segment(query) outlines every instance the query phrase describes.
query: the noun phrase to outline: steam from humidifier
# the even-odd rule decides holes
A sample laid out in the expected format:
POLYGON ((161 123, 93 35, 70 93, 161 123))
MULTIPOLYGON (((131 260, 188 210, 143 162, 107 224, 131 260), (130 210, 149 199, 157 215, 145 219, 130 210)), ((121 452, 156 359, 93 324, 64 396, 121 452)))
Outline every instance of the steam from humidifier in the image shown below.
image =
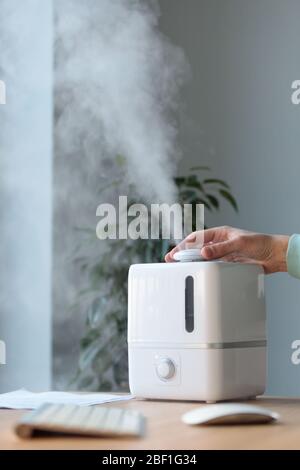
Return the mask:
POLYGON ((70 156, 76 149, 77 142, 83 143, 83 154, 94 155, 96 172, 101 166, 100 159, 122 154, 126 157, 129 169, 127 179, 136 186, 140 196, 149 201, 173 203, 176 199, 176 188, 173 182, 177 160, 180 155, 177 139, 177 125, 174 117, 178 108, 180 90, 188 75, 189 69, 182 50, 172 44, 159 30, 159 8, 157 0, 81 0, 60 0, 55 3, 57 39, 56 44, 56 100, 61 103, 61 111, 57 121, 56 132, 60 145, 70 156))

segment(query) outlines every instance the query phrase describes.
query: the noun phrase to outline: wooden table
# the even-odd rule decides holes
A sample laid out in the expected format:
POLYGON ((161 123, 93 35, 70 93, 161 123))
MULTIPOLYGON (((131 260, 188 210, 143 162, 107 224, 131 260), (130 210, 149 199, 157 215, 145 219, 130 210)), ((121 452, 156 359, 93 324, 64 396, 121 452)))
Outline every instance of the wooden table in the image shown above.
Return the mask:
POLYGON ((198 403, 178 402, 146 401, 138 400, 116 403, 109 405, 139 410, 147 417, 147 429, 146 436, 142 438, 93 438, 71 437, 39 437, 28 440, 19 439, 14 433, 13 429, 16 422, 25 411, 5 410, 0 410, 0 449, 120 449, 124 450, 137 449, 182 449, 186 450, 207 449, 300 449, 300 399, 272 398, 261 397, 251 403, 266 406, 281 414, 282 422, 278 424, 268 425, 261 425, 192 427, 181 423, 181 415, 188 410, 204 405, 198 403))

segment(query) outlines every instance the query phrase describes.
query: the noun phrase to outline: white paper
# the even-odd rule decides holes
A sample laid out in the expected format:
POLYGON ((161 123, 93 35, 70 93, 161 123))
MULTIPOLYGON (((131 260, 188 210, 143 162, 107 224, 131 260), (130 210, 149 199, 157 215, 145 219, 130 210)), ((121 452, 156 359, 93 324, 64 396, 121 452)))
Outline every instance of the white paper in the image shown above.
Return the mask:
POLYGON ((74 393, 54 391, 37 393, 29 391, 25 389, 22 389, 11 392, 0 394, 0 408, 21 409, 35 409, 44 403, 59 404, 70 404, 82 406, 88 406, 111 402, 129 400, 135 397, 129 394, 119 395, 104 393, 74 393))

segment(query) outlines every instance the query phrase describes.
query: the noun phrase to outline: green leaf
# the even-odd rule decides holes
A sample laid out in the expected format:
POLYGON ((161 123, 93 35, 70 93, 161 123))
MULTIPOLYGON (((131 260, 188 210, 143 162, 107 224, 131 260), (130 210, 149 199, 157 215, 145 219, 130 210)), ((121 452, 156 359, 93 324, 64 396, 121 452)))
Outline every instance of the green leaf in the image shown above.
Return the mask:
POLYGON ((237 203, 235 199, 232 195, 232 194, 227 191, 223 189, 220 189, 219 192, 231 205, 236 211, 238 211, 238 207, 237 203))
POLYGON ((100 333, 99 330, 94 329, 90 329, 87 334, 81 339, 80 344, 82 348, 86 348, 87 347, 97 339, 100 337, 100 333))
POLYGON ((198 179, 196 175, 191 175, 186 179, 185 184, 186 186, 190 187, 195 188, 201 192, 203 192, 203 187, 202 185, 198 179))
POLYGON ((210 212, 212 209, 208 201, 203 198, 196 198, 190 201, 190 203, 194 206, 198 204, 203 204, 207 210, 208 209, 210 212))
POLYGON ((183 203, 187 203, 191 201, 191 199, 195 199, 197 197, 197 193, 194 191, 189 189, 185 189, 180 192, 180 196, 182 200, 183 203))
POLYGON ((98 342, 91 342, 88 346, 84 347, 81 352, 78 365, 80 370, 83 370, 89 366, 98 353, 98 342))
POLYGON ((176 184, 178 187, 182 185, 182 183, 183 185, 185 181, 185 177, 175 177, 174 180, 176 184))
POLYGON ((125 166, 127 162, 125 157, 123 155, 117 154, 115 159, 118 166, 125 166))
POLYGON ((211 204, 214 208, 219 209, 219 205, 220 205, 218 200, 215 196, 210 194, 206 194, 207 199, 209 200, 211 204))
POLYGON ((91 390, 92 387, 94 383, 95 379, 95 377, 90 375, 86 377, 84 377, 82 378, 79 383, 79 388, 83 390, 91 390))
POLYGON ((205 184, 218 184, 228 189, 230 189, 229 185, 224 181, 220 179, 216 178, 208 178, 210 179, 206 179, 202 182, 205 184))

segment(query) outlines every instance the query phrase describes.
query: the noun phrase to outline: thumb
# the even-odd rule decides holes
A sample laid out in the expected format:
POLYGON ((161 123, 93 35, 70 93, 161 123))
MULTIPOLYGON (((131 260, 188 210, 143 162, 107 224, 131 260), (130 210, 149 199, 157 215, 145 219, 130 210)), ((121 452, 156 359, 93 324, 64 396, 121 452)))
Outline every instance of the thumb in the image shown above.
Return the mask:
POLYGON ((231 241, 219 242, 221 243, 216 243, 202 247, 201 254, 204 258, 209 259, 213 259, 220 258, 238 250, 238 241, 236 240, 229 240, 231 241))

